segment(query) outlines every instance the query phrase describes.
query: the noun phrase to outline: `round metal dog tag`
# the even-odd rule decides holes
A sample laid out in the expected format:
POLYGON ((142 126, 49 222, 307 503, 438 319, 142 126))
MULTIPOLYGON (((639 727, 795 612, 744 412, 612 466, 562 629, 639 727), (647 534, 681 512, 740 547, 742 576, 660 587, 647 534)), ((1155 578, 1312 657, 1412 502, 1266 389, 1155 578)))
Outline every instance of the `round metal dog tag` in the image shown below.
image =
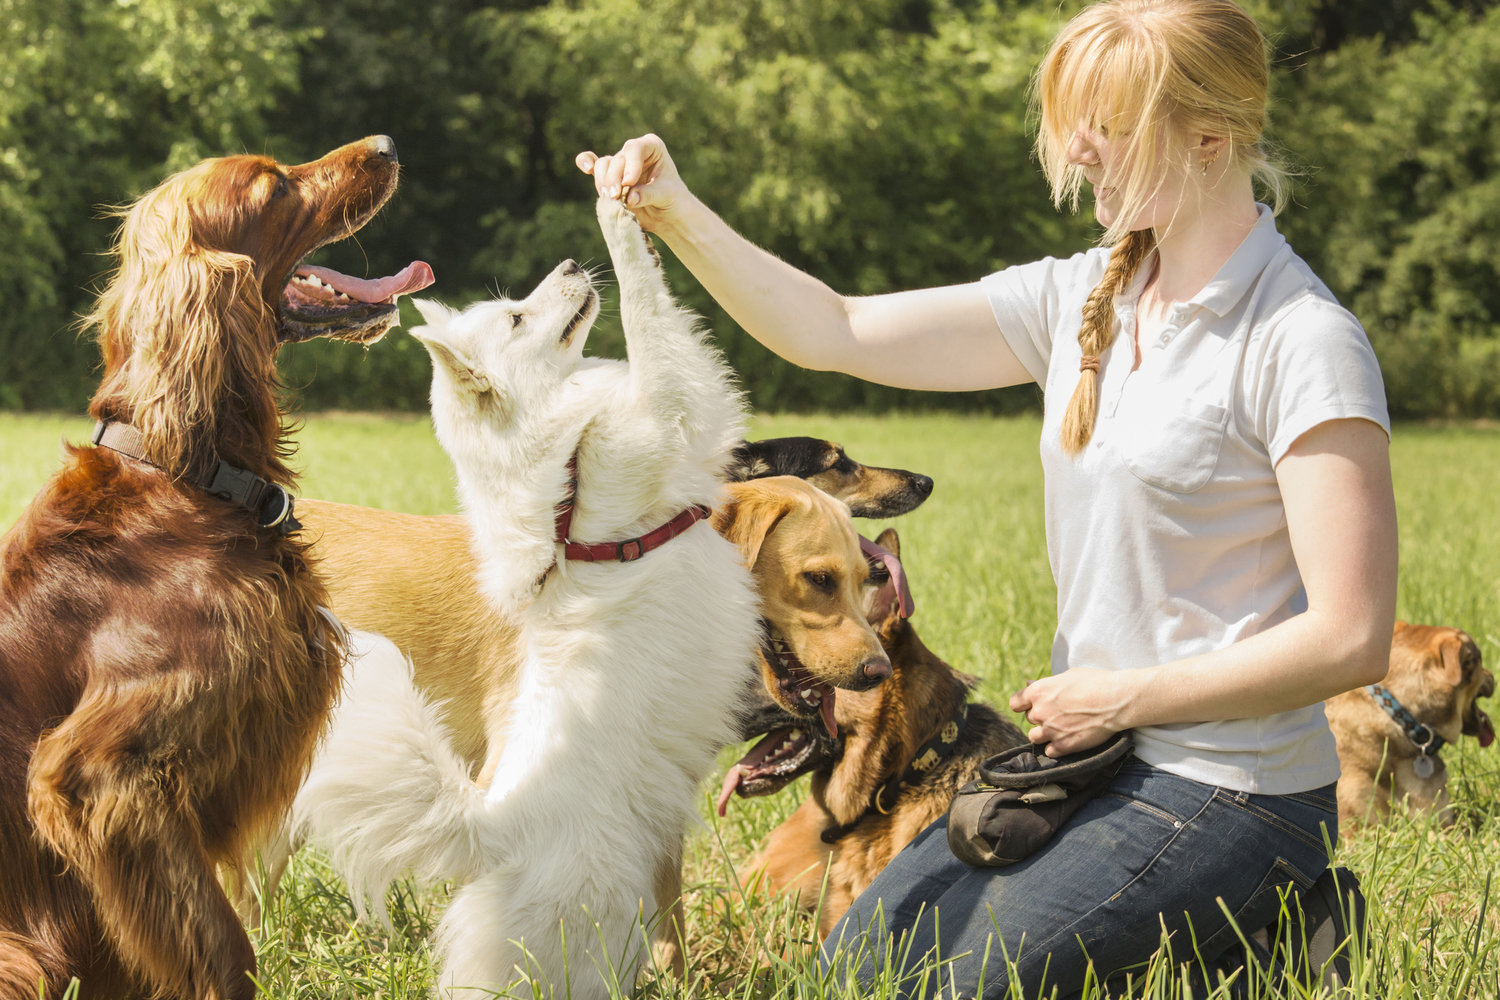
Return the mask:
POLYGON ((1435 769, 1433 758, 1424 754, 1418 756, 1413 763, 1413 769, 1418 778, 1425 779, 1431 777, 1435 769))

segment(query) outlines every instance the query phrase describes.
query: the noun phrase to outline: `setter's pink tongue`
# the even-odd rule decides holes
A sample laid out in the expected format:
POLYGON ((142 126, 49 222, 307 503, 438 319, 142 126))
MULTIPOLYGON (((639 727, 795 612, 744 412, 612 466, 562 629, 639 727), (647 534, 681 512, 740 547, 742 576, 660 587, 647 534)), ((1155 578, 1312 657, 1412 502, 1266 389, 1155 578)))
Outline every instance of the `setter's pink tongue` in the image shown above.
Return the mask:
POLYGON ((298 268, 298 274, 314 277, 335 290, 365 303, 380 303, 392 300, 397 296, 417 292, 431 285, 435 279, 431 267, 424 261, 415 261, 396 275, 378 279, 362 279, 343 274, 330 268, 315 266, 305 266, 298 268))
POLYGON ((1495 741, 1495 732, 1488 714, 1476 708, 1479 718, 1479 728, 1478 737, 1481 747, 1488 747, 1495 741))

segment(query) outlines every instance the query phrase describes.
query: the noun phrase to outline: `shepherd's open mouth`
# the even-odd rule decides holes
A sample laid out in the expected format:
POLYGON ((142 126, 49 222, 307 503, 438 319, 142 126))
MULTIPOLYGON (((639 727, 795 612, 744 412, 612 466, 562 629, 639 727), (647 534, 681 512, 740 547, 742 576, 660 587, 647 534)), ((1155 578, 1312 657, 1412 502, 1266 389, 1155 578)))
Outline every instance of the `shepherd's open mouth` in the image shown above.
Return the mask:
POLYGON ((396 275, 378 279, 362 279, 343 274, 331 268, 300 264, 283 289, 279 305, 279 317, 283 342, 295 342, 323 336, 369 344, 381 338, 398 320, 398 296, 419 291, 434 283, 432 268, 424 261, 415 261, 396 275))
POLYGON ((821 715, 829 737, 837 737, 837 727, 834 715, 835 688, 819 680, 802 664, 793 651, 790 643, 768 621, 765 625, 765 637, 762 642, 762 652, 776 677, 780 700, 787 709, 795 714, 810 716, 821 715))
POLYGON ((818 738, 805 727, 793 726, 774 730, 757 743, 725 776, 717 802, 718 815, 725 815, 729 799, 736 793, 743 797, 754 797, 773 793, 784 787, 797 777, 813 769, 831 756, 832 750, 827 742, 818 738))

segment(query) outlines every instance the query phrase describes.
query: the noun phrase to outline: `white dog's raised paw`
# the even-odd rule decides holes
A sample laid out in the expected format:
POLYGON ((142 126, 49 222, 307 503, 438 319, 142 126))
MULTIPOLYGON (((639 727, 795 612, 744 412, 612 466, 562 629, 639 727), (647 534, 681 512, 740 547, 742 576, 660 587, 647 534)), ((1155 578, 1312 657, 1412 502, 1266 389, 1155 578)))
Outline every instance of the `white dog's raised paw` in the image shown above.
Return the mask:
POLYGON ((596 213, 608 247, 617 267, 623 262, 642 260, 638 255, 643 251, 646 256, 643 261, 659 266, 660 258, 650 238, 620 199, 600 197, 596 205, 596 213))

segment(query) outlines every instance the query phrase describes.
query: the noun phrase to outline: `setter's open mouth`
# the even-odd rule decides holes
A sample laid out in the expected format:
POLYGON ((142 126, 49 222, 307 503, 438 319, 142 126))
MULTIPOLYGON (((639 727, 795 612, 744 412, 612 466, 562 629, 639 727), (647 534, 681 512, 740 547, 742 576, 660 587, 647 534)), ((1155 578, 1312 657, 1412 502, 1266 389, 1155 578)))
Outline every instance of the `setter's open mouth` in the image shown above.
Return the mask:
POLYGON ((283 342, 296 342, 322 336, 368 344, 378 341, 397 321, 399 313, 397 302, 399 296, 420 291, 434 282, 432 268, 424 261, 414 261, 396 275, 378 279, 359 279, 322 266, 298 265, 282 292, 278 313, 283 342))

